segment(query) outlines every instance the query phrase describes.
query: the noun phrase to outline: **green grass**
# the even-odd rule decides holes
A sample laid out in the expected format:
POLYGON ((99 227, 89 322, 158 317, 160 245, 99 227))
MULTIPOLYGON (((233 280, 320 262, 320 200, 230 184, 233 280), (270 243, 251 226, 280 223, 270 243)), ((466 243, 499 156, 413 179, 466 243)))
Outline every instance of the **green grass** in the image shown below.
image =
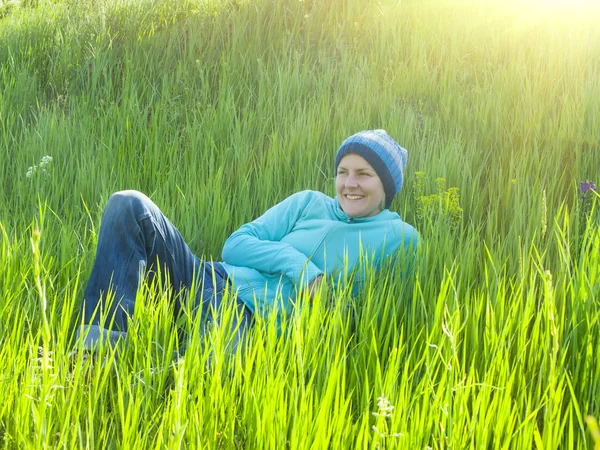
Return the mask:
MULTIPOLYGON (((593 448, 597 424, 586 416, 600 417, 600 201, 578 196, 579 180, 600 181, 600 28, 598 7, 535 2, 306 0, 83 0, 0 1, 0 281, 0 444, 5 448, 85 447, 94 448, 593 448), (183 359, 174 364, 171 355, 177 344, 167 293, 156 286, 145 286, 126 346, 103 350, 94 369, 74 341, 82 293, 93 262, 102 209, 112 191, 135 188, 148 194, 172 220, 198 255, 217 260, 228 234, 298 189, 317 189, 332 195, 334 153, 344 137, 366 128, 384 128, 410 152, 404 188, 391 207, 422 232, 423 240, 415 275, 406 282, 388 270, 374 276, 358 299, 325 288, 312 309, 300 307, 277 328, 276 317, 258 318, 244 353, 230 357, 227 348, 231 308, 224 312, 223 325, 190 342, 183 359), (463 219, 450 228, 445 207, 420 216, 415 194, 416 172, 426 172, 425 194, 435 197, 437 177, 458 190, 463 219), (26 174, 45 154, 54 158, 43 173, 26 174), (390 417, 381 414, 380 396, 394 406, 390 417)), ((200 336, 198 317, 180 324, 190 334, 200 336)))

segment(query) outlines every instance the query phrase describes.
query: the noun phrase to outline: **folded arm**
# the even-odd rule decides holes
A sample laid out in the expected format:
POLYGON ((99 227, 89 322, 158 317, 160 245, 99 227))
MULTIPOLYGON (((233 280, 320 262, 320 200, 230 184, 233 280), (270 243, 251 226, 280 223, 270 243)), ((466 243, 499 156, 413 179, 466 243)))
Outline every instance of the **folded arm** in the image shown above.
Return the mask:
POLYGON ((242 226, 231 235, 225 243, 222 253, 223 260, 227 263, 232 265, 252 268, 264 273, 285 275, 295 283, 302 282, 306 284, 310 283, 314 278, 323 273, 308 257, 290 245, 281 241, 287 234, 293 230, 295 224, 302 216, 303 212, 310 202, 312 193, 304 190, 289 197, 271 208, 255 220, 242 226))

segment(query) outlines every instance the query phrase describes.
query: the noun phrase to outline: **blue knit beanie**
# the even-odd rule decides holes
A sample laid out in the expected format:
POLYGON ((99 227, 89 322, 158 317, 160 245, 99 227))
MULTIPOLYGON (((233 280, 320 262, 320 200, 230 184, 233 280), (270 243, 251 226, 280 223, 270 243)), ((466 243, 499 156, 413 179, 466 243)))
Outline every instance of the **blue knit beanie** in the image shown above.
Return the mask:
POLYGON ((356 133, 345 140, 341 145, 337 153, 335 163, 335 168, 336 172, 341 159, 347 154, 352 153, 357 154, 364 158, 373 168, 381 179, 384 188, 386 199, 385 206, 386 210, 390 205, 395 196, 401 189, 403 182, 403 173, 407 160, 407 151, 403 148, 392 138, 387 134, 385 130, 377 129, 379 130, 367 130, 356 133))

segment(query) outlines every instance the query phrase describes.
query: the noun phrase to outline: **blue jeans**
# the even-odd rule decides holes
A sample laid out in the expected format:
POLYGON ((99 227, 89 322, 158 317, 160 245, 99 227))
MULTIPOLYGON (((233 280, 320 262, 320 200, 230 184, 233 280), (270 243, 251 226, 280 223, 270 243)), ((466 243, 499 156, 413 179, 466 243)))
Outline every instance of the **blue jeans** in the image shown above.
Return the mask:
MULTIPOLYGON (((202 321, 211 316, 211 307, 216 311, 220 309, 224 290, 227 282, 227 275, 221 264, 202 261, 192 253, 177 229, 148 197, 138 191, 120 191, 111 196, 103 214, 94 266, 84 293, 83 312, 83 329, 77 332, 83 336, 84 347, 92 347, 102 336, 113 342, 126 335, 129 320, 134 314, 136 294, 143 276, 150 281, 160 272, 161 281, 169 284, 174 294, 174 317, 179 316, 188 298, 186 294, 192 287, 196 288, 195 309, 201 307, 202 321), (109 290, 114 294, 114 300, 107 305, 105 296, 109 290)), ((238 311, 238 323, 234 324, 233 348, 234 352, 244 332, 252 322, 252 312, 234 295, 238 311)))

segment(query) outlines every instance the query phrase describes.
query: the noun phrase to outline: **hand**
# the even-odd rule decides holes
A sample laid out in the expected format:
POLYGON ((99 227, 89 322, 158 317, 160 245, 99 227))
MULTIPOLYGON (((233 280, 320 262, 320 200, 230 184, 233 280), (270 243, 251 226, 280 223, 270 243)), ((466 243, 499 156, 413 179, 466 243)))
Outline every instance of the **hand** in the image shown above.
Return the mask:
POLYGON ((311 282, 308 287, 309 293, 309 299, 312 301, 316 293, 320 288, 321 282, 322 284, 323 275, 318 275, 318 276, 314 278, 311 282))

